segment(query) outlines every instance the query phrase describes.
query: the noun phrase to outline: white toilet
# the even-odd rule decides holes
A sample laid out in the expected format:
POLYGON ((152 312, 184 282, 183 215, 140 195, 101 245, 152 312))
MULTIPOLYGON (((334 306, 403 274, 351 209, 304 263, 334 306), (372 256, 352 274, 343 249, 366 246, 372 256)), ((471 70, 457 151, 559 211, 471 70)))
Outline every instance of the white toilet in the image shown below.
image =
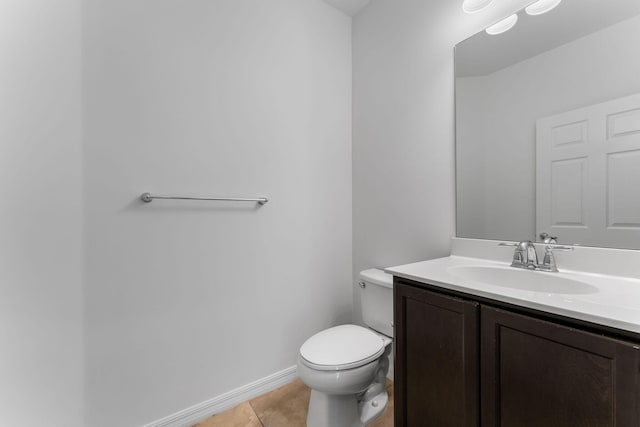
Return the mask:
POLYGON ((301 346, 298 358, 297 368, 300 379, 312 389, 307 420, 307 427, 364 427, 373 421, 384 412, 388 402, 388 395, 386 389, 386 377, 389 370, 393 331, 393 287, 392 276, 376 269, 360 272, 360 291, 363 319, 368 328, 355 325, 342 325, 319 332, 310 338, 301 346))

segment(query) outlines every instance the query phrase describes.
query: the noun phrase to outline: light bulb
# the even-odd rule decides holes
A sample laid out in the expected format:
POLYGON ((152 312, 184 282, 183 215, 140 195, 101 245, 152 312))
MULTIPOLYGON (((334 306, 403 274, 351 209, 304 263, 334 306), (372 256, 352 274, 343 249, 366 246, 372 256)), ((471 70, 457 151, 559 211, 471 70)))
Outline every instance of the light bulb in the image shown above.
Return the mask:
POLYGON ((562 0, 540 0, 536 2, 525 8, 526 14, 534 16, 541 15, 550 11, 560 4, 562 0))
POLYGON ((512 28, 516 24, 518 20, 518 15, 514 14, 506 18, 491 26, 486 29, 487 34, 492 35, 497 35, 505 32, 512 28))
POLYGON ((464 0, 462 8, 465 13, 475 13, 480 11, 487 7, 491 4, 493 0, 464 0))

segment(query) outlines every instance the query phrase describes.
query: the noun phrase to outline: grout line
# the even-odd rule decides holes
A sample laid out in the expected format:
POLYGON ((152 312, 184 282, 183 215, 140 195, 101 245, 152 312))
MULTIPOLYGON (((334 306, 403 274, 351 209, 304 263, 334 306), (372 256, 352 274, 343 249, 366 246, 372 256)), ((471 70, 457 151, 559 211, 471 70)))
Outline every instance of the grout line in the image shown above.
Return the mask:
MULTIPOLYGON (((260 424, 261 427, 265 427, 263 422, 262 421, 262 420, 258 415, 253 406, 250 399, 250 401, 246 401, 249 405, 256 418, 260 424)), ((267 394, 269 394, 268 392, 267 394)))

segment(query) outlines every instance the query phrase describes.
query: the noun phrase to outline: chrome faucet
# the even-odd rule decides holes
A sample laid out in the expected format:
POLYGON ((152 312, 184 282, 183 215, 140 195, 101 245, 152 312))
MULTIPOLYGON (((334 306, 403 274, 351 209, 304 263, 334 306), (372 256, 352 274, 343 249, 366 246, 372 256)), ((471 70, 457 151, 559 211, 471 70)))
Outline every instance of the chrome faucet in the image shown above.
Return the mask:
POLYGON ((570 246, 557 245, 557 241, 555 237, 548 236, 544 238, 545 248, 545 253, 542 264, 539 263, 536 249, 534 243, 530 241, 522 241, 518 243, 500 243, 499 246, 514 246, 515 249, 511 266, 517 268, 532 270, 551 272, 559 272, 553 251, 572 251, 574 248, 570 246))
POLYGON ((544 238, 545 248, 545 254, 543 259, 543 263, 539 267, 540 271, 554 272, 558 272, 557 264, 554 255, 554 251, 570 251, 574 250, 574 247, 570 246, 557 245, 557 237, 550 236, 546 233, 542 233, 540 236, 544 238))
POLYGON ((500 243, 499 246, 515 246, 515 249, 511 266, 517 268, 529 269, 534 270, 538 268, 538 261, 537 252, 534 244, 530 241, 522 241, 518 243, 500 243))

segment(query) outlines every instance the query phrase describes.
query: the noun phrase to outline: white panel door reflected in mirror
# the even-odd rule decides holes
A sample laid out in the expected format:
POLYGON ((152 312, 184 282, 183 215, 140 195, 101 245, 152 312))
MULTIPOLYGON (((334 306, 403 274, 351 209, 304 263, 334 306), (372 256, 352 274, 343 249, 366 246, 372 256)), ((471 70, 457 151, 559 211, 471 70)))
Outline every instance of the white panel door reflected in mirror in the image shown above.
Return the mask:
POLYGON ((553 231, 549 234, 564 236, 565 240, 595 246, 632 248, 640 243, 640 95, 637 94, 563 113, 538 120, 536 128, 537 141, 536 198, 536 234, 553 231))

